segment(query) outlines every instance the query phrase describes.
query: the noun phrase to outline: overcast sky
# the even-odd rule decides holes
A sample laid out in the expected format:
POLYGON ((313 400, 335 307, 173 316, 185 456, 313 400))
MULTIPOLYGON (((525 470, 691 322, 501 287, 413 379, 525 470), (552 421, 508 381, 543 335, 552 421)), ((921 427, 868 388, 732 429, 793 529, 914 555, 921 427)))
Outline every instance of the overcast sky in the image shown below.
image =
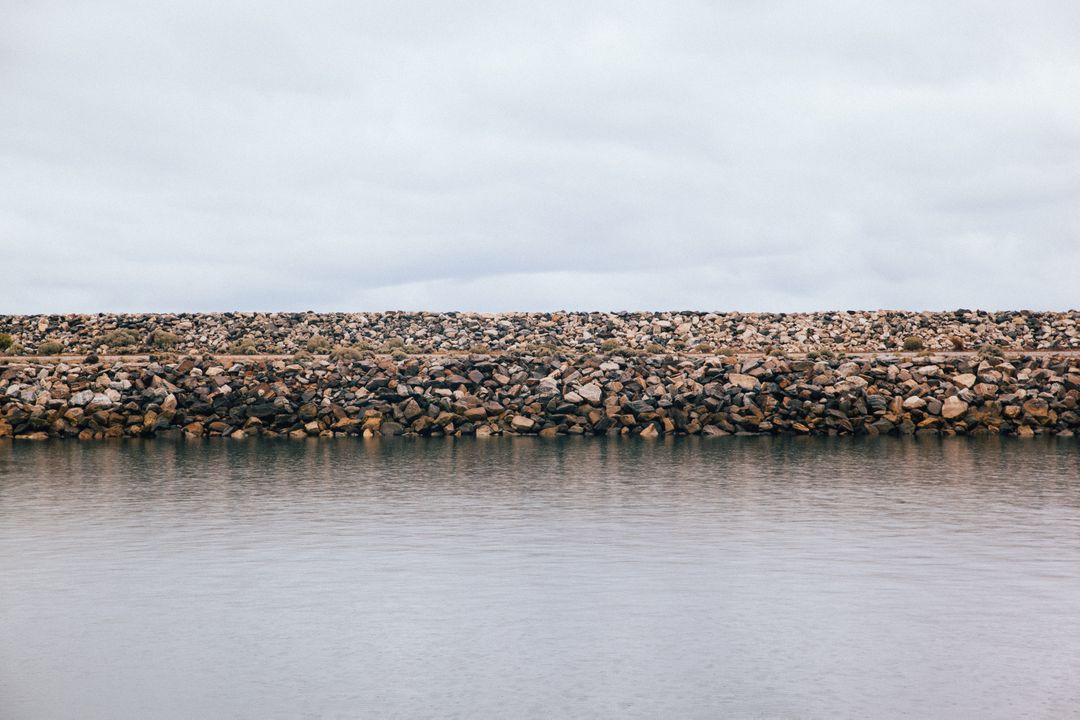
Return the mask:
POLYGON ((768 2, 408 2, 197 2, 0 0, 0 312, 159 310, 602 309, 808 310, 842 308, 1077 308, 1080 294, 1080 2, 768 2))

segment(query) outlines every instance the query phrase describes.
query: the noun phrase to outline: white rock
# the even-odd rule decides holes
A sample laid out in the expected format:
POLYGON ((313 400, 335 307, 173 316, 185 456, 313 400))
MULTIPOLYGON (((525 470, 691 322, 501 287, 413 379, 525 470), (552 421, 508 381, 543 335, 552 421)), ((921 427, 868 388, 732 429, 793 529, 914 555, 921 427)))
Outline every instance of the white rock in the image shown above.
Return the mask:
POLYGON ((598 405, 601 403, 602 395, 602 390, 596 383, 589 383, 584 385, 583 385, 577 389, 577 394, 581 396, 584 400, 594 405, 598 405))
POLYGON ((910 396, 904 400, 903 407, 910 410, 915 409, 920 409, 926 406, 926 402, 923 398, 916 396, 910 396))
POLYGON ((94 397, 93 391, 89 390, 83 390, 72 395, 69 402, 69 405, 81 407, 87 405, 94 397))
POLYGON ((962 416, 968 411, 968 404, 956 396, 951 396, 944 401, 941 413, 943 418, 950 419, 962 416))
POLYGON ((977 378, 974 374, 966 373, 955 376, 951 381, 956 385, 965 388, 971 388, 976 384, 977 378))

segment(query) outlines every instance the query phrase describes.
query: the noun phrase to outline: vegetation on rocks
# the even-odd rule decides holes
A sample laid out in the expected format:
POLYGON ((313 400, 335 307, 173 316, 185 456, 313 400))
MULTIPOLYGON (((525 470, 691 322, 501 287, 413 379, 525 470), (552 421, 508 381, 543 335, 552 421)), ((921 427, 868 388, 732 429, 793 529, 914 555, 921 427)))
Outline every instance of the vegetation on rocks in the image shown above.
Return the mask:
POLYGON ((226 354, 235 355, 254 355, 259 354, 259 349, 254 339, 249 336, 240 339, 226 347, 226 354))
POLYGON ((357 347, 335 346, 330 350, 329 354, 332 359, 349 361, 354 360, 359 360, 369 356, 373 353, 364 349, 357 347))
POLYGON ((328 353, 331 349, 331 343, 329 339, 318 335, 310 337, 306 344, 306 348, 309 352, 317 354, 323 354, 328 353))
POLYGON ((168 349, 176 347, 180 341, 180 337, 175 333, 159 329, 154 329, 147 338, 147 344, 156 349, 168 349))

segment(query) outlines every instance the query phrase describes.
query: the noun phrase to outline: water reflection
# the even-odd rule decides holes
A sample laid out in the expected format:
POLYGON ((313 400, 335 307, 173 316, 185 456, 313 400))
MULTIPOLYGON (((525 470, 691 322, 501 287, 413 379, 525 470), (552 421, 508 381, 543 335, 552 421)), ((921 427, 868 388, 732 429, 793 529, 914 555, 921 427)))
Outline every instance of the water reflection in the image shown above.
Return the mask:
POLYGON ((1071 440, 738 438, 669 440, 485 439, 142 442, 0 444, 0 691, 6 718, 227 717, 875 716, 971 717, 1067 716, 1080 700, 1080 443, 1071 440))

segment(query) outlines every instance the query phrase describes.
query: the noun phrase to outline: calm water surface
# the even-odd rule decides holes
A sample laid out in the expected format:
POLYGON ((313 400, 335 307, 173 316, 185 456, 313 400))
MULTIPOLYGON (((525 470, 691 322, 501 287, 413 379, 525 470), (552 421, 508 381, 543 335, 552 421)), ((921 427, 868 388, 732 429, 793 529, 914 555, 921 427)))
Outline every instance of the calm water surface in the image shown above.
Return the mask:
POLYGON ((838 717, 993 718, 1080 716, 1080 441, 728 439, 645 443, 595 440, 180 442, 0 444, 0 719, 228 718, 838 717))

